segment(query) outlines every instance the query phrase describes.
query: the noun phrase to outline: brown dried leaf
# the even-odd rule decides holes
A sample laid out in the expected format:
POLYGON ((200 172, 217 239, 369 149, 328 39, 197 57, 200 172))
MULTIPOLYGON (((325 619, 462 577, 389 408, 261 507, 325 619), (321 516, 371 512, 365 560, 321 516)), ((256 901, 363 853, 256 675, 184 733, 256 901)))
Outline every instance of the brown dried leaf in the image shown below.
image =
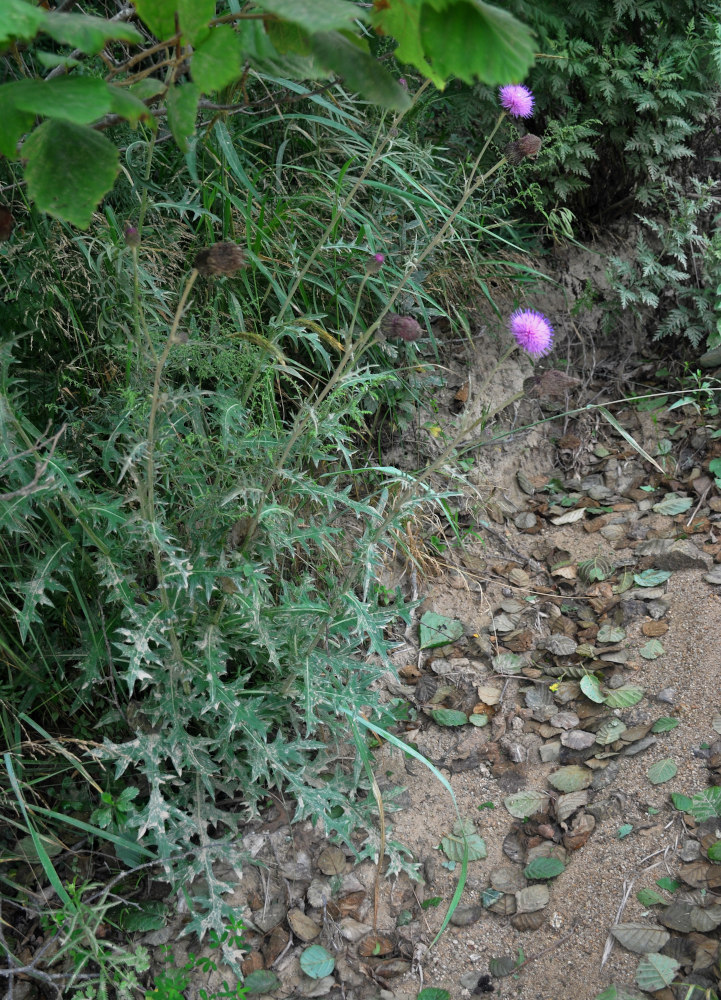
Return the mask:
POLYGON ((337 875, 345 873, 347 866, 345 854, 341 849, 335 846, 329 846, 324 849, 319 856, 317 861, 318 867, 325 875, 337 875))
POLYGON ((361 957, 367 958, 386 955, 392 952, 395 946, 394 941, 386 936, 375 934, 377 935, 370 935, 362 940, 358 947, 358 952, 361 957))
POLYGON ((518 913, 513 916, 510 921, 513 927, 519 931, 534 931, 540 928, 546 919, 542 910, 536 910, 538 911, 518 913))
POLYGON ((643 634, 649 637, 657 637, 663 635, 667 632, 669 627, 668 624, 662 621, 653 621, 643 622, 642 629, 643 634))

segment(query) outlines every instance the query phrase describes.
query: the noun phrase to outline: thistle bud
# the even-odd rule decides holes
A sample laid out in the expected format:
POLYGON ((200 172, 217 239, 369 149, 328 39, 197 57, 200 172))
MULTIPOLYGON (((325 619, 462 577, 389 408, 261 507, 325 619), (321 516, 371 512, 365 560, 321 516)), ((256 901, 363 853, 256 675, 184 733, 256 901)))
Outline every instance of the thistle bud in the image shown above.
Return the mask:
POLYGON ((514 142, 508 144, 505 149, 505 155, 511 165, 518 165, 525 157, 535 158, 538 154, 542 145, 542 139, 535 135, 529 133, 522 136, 514 142))
POLYGON ((422 334, 422 329, 416 320, 412 317, 389 313, 381 320, 380 331, 386 337, 392 339, 400 339, 409 342, 418 340, 422 334))
POLYGON ((376 253, 370 257, 367 261, 365 270, 367 275, 374 275, 379 273, 385 261, 385 255, 381 253, 376 253))
POLYGON ((194 267, 201 275, 208 276, 221 275, 230 276, 246 266, 245 254, 240 246, 234 243, 226 242, 220 242, 198 252, 194 260, 194 267))
POLYGON ((125 227, 124 234, 126 245, 132 248, 136 248, 140 246, 141 239, 140 238, 140 233, 136 227, 129 224, 125 227))

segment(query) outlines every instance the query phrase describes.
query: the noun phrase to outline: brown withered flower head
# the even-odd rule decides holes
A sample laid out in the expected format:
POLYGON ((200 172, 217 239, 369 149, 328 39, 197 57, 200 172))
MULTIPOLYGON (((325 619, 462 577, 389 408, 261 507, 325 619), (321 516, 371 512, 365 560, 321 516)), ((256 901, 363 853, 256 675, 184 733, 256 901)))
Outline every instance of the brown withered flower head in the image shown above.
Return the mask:
POLYGON ((525 157, 535 158, 538 154, 542 145, 542 139, 535 135, 528 133, 513 142, 508 144, 505 149, 505 154, 508 161, 513 165, 518 165, 525 157))
POLYGON ((214 276, 221 275, 230 276, 246 266, 246 259, 242 248, 238 244, 227 242, 220 242, 198 252, 194 260, 194 267, 203 276, 214 276))
POLYGON ((392 339, 400 339, 409 342, 415 341, 421 337, 422 333, 422 329, 418 323, 414 318, 407 316, 403 316, 393 313, 389 313, 381 320, 380 331, 384 337, 392 339))
POLYGON ((580 385, 580 379, 568 375, 560 370, 548 369, 537 375, 532 376, 524 381, 524 389, 528 397, 535 398, 560 399, 580 385))

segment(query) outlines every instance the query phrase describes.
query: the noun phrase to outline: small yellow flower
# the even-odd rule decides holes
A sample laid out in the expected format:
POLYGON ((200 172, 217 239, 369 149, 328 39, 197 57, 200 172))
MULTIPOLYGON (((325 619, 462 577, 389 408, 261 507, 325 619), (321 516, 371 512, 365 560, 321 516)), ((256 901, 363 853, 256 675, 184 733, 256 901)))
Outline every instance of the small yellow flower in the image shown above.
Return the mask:
POLYGON ((549 686, 550 691, 554 692, 558 690, 560 685, 558 684, 560 683, 554 683, 549 686))

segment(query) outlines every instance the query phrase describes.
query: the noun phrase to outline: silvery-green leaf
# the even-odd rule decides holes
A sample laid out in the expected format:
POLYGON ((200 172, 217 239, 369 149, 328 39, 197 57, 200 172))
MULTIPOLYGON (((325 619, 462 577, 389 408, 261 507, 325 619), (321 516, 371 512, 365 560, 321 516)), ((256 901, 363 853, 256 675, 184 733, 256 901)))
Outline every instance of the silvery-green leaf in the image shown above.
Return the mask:
POLYGON ((606 695, 604 700, 606 705, 612 708, 623 708, 630 707, 638 703, 642 698, 645 690, 635 685, 622 685, 624 686, 611 691, 606 695))
POLYGON ((504 957, 492 958, 489 961, 489 972, 495 977, 500 978, 511 974, 517 967, 518 963, 516 958, 512 956, 502 956, 504 957))
POLYGON ((595 741, 603 746, 611 744, 621 737, 626 730, 626 725, 619 719, 614 717, 606 720, 599 728, 596 733, 595 741))
POLYGON ((529 789, 515 793, 506 797, 503 801, 506 809, 514 818, 521 819, 525 819, 547 808, 550 798, 547 793, 529 789))
POLYGON ((569 818, 574 813, 588 803, 589 796, 588 792, 584 790, 573 792, 559 796, 556 802, 555 810, 558 821, 563 822, 569 818))
POLYGON ((511 653, 506 653, 493 658, 492 665, 494 672, 503 675, 513 675, 519 673, 523 665, 523 659, 518 655, 511 653))
POLYGON ((679 720, 671 717, 660 717, 654 724, 651 731, 654 733, 658 733, 670 731, 677 727, 679 724, 679 720))
POLYGON ((658 954, 649 954, 642 958, 636 972, 636 982, 640 988, 649 992, 658 991, 671 984, 680 966, 679 962, 667 956, 658 954))
POLYGON ((468 716, 464 713, 456 710, 441 708, 430 711, 430 715, 437 724, 443 726, 459 726, 468 723, 468 716))
POLYGON ((551 785, 558 790, 565 793, 577 791, 586 788, 591 784, 592 778, 592 772, 587 768, 577 765, 570 765, 561 768, 549 775, 548 780, 551 785))
POLYGON ((585 517, 586 511, 586 507, 581 507, 569 511, 557 517, 551 518, 551 522, 555 525, 561 525, 574 523, 585 517))
POLYGON ((673 760, 669 759, 664 759, 653 764, 648 770, 647 775, 652 784, 658 784, 663 783, 674 777, 677 772, 677 767, 673 760))
POLYGON ((622 985, 612 984, 596 996, 595 1000, 647 1000, 642 995, 635 991, 630 990, 622 985))
POLYGON ((517 912, 521 913, 528 912, 533 912, 544 908, 550 902, 550 895, 548 887, 545 883, 538 883, 520 890, 516 892, 515 896, 516 900, 517 912))
POLYGON ((641 656, 645 659, 652 660, 664 654, 665 650, 661 642, 657 639, 653 638, 648 641, 639 651, 641 656))
POLYGON ((525 877, 529 879, 546 879, 555 878, 565 870, 565 865, 558 858, 550 857, 544 858, 537 858, 528 864, 524 870, 525 877))
POLYGON ((659 586, 668 580, 671 575, 670 571, 649 569, 634 575, 633 579, 638 586, 650 588, 659 586))
POLYGON ((420 621, 420 648, 425 649, 446 645, 455 641, 464 635, 464 626, 460 621, 432 612, 425 612, 420 621))
POLYGON ((638 923, 620 923, 611 927, 611 933, 625 948, 638 954, 648 954, 660 951, 670 938, 670 934, 661 928, 654 926, 638 923))
POLYGON ((717 786, 712 786, 693 796, 691 808, 687 811, 699 822, 716 817, 721 816, 721 787, 717 786))
POLYGON ((600 683, 597 677, 592 674, 585 674, 581 679, 580 684, 581 690, 588 698, 596 703, 604 703, 605 697, 600 689, 600 683))
POLYGON ((657 513, 669 516, 674 516, 686 512, 692 506, 693 500, 689 497, 680 497, 674 493, 669 493, 663 500, 653 506, 653 510, 657 513))
POLYGON ((602 643, 617 643, 626 638, 626 631, 622 627, 605 624, 599 630, 596 637, 596 641, 602 643))

